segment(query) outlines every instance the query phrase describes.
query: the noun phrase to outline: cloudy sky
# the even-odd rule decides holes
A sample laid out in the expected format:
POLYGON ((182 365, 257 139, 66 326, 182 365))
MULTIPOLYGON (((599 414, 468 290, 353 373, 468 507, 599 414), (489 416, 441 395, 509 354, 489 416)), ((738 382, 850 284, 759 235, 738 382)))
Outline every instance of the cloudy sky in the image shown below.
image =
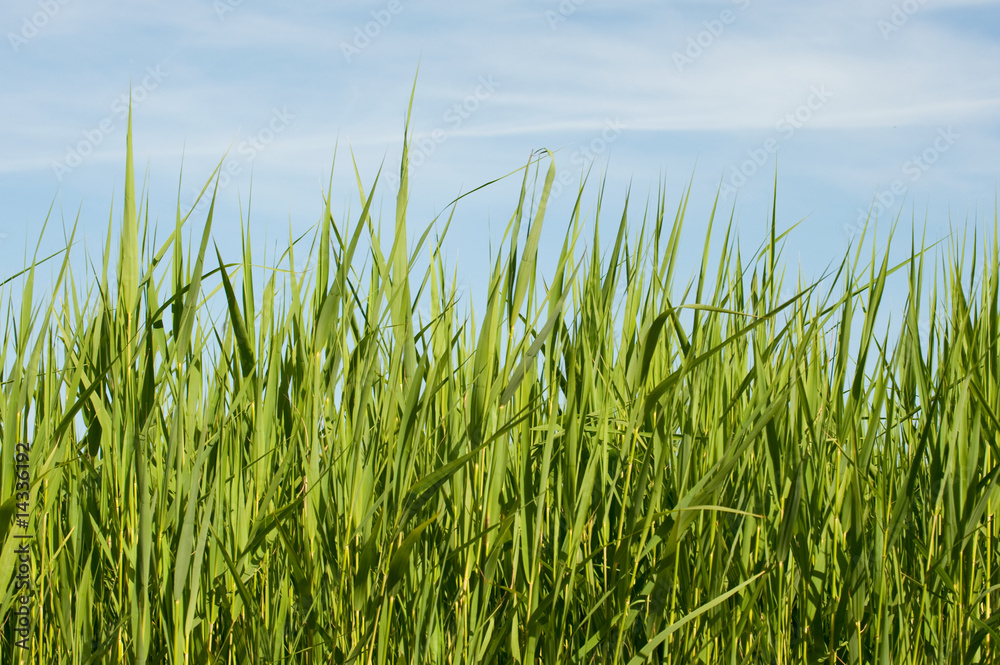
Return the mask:
MULTIPOLYGON (((131 86, 137 178, 146 182, 151 216, 164 234, 172 227, 178 196, 186 213, 200 187, 224 158, 215 238, 232 259, 253 180, 249 230, 262 246, 281 248, 317 223, 332 166, 337 220, 360 212, 352 156, 366 185, 383 164, 388 173, 382 218, 389 224, 409 93, 414 81, 411 230, 423 229, 456 196, 524 165, 537 148, 554 149, 559 182, 547 226, 548 247, 561 242, 579 178, 593 168, 585 206, 592 211, 601 179, 605 182, 603 222, 614 225, 629 187, 636 211, 662 186, 672 207, 692 182, 686 258, 693 270, 715 193, 733 216, 744 248, 752 251, 764 239, 777 172, 777 220, 781 229, 795 225, 784 254, 789 270, 813 277, 844 255, 858 223, 873 208, 882 234, 898 214, 907 237, 914 222, 933 241, 958 228, 992 225, 1000 164, 1000 2, 982 0, 844 0, 821 2, 761 1, 519 0, 485 3, 403 0, 267 3, 251 0, 192 0, 113 2, 109 0, 5 0, 0 11, 5 44, 0 45, 0 201, 0 261, 6 276, 32 253, 50 205, 55 206, 41 247, 57 249, 78 214, 85 248, 97 259, 111 222, 117 234, 124 174, 125 114, 131 86)), ((447 239, 447 260, 467 288, 485 284, 487 259, 516 205, 519 175, 462 199, 447 239)))

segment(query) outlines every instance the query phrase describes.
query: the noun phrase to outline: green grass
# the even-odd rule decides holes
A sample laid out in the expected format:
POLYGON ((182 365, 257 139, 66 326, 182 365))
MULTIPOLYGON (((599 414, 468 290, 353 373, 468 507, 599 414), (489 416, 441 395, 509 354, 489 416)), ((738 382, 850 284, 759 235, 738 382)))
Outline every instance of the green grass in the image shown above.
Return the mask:
POLYGON ((727 219, 713 208, 702 267, 684 289, 673 280, 687 196, 674 212, 662 193, 644 210, 626 202, 613 246, 594 235, 583 253, 583 188, 555 265, 540 265, 540 230, 554 170, 550 153, 528 163, 487 291, 461 303, 430 229, 415 237, 407 227, 406 149, 389 253, 373 218, 376 184, 358 186, 361 214, 336 220, 331 186, 316 233, 295 241, 262 281, 246 236, 240 260, 228 264, 212 243, 214 201, 207 220, 178 218, 168 238, 155 242, 146 202, 135 198, 130 130, 119 253, 108 245, 95 273, 78 280, 65 252, 53 292, 38 300, 32 288, 42 258, 5 288, 23 285, 22 304, 4 323, 0 495, 1 662, 270 663, 991 663, 1000 661, 1000 560, 997 553, 1000 405, 997 239, 972 248, 972 269, 957 246, 933 276, 924 276, 929 251, 916 244, 902 265, 848 255, 823 283, 784 289, 776 221, 761 253, 742 257, 727 219), (31 442, 32 630, 29 650, 15 648, 15 450, 18 441, 31 442), (904 320, 885 331, 877 322, 887 279, 910 285, 904 320), (712 222, 727 227, 717 266, 707 264, 712 222), (181 231, 193 225, 195 246, 184 247, 181 231), (225 303, 225 317, 210 318, 210 303, 225 303), (411 270, 418 256, 430 261, 423 275, 411 270))

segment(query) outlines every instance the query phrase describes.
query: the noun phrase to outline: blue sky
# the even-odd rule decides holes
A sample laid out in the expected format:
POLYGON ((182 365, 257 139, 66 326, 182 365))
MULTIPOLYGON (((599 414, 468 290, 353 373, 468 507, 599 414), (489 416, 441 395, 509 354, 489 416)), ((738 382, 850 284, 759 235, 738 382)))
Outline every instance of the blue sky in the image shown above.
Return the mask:
MULTIPOLYGON (((335 151, 334 214, 341 221, 360 212, 351 155, 368 185, 381 164, 397 172, 408 96, 419 64, 412 125, 416 147, 411 173, 410 232, 419 231, 457 195, 522 166, 536 148, 553 148, 562 188, 549 209, 545 247, 559 247, 582 170, 593 166, 593 181, 606 180, 602 220, 614 225, 629 186, 636 212, 662 182, 673 206, 693 177, 685 258, 688 275, 698 261, 707 216, 716 193, 735 218, 745 252, 764 240, 777 168, 777 219, 782 229, 797 223, 784 254, 790 272, 813 278, 844 255, 858 222, 874 203, 881 235, 898 213, 907 236, 913 219, 932 241, 966 225, 992 228, 1000 153, 1000 2, 947 0, 841 0, 837 2, 522 0, 488 3, 399 0, 336 3, 193 0, 118 2, 103 0, 6 0, 0 10, 4 41, 0 48, 0 201, 0 261, 8 275, 32 252, 49 205, 56 205, 42 250, 58 248, 79 210, 82 239, 97 260, 112 218, 117 233, 124 176, 125 104, 132 87, 137 178, 147 173, 151 217, 165 234, 172 226, 182 165, 181 203, 186 207, 228 149, 214 236, 229 258, 236 258, 240 204, 245 209, 253 173, 250 231, 259 245, 279 248, 317 223, 335 151)), ((478 291, 486 284, 488 256, 516 205, 519 176, 463 199, 448 235, 447 259, 463 286, 478 291)), ((393 206, 391 190, 382 207, 387 229, 393 206)), ((592 211, 598 191, 593 186, 584 204, 592 211)))

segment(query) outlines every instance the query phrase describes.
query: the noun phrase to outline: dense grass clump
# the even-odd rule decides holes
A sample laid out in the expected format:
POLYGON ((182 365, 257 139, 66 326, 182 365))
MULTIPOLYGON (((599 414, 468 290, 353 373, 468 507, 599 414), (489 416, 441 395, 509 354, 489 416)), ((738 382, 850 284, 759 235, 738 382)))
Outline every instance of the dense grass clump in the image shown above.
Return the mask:
POLYGON ((163 244, 155 245, 135 194, 130 131, 119 255, 109 251, 82 298, 66 256, 53 293, 40 308, 33 304, 34 263, 23 277, 23 307, 4 322, 0 507, 3 660, 37 663, 749 663, 991 663, 1000 661, 1000 557, 997 552, 1000 407, 998 254, 995 236, 967 275, 960 258, 949 259, 932 297, 923 296, 925 250, 917 248, 901 266, 845 260, 824 283, 783 292, 775 224, 762 252, 745 260, 727 233, 717 268, 704 262, 695 280, 680 292, 672 281, 686 198, 671 216, 662 195, 638 216, 625 210, 611 251, 577 251, 582 225, 579 200, 549 285, 541 282, 537 252, 553 167, 532 195, 531 161, 486 293, 472 297, 476 315, 467 315, 428 232, 408 255, 406 149, 391 250, 385 255, 371 212, 375 188, 359 191, 364 210, 352 221, 333 218, 330 192, 302 271, 302 240, 283 256, 288 268, 255 282, 249 238, 237 263, 227 264, 212 244, 213 203, 196 249, 182 246, 183 214, 163 244), (16 646, 16 444, 30 441, 31 635, 27 651, 16 646), (910 284, 904 320, 883 333, 875 320, 891 272, 910 284), (226 317, 212 321, 206 309, 214 299, 226 304, 226 317), (424 275, 411 270, 421 251, 431 260, 424 275))

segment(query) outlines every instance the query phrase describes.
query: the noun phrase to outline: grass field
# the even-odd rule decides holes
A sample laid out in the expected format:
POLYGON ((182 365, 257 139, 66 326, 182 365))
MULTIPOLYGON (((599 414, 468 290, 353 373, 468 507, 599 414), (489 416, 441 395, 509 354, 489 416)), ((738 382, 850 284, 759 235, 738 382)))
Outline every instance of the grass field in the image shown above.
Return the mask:
MULTIPOLYGON (((622 218, 613 244, 586 232, 584 189, 555 265, 540 265, 539 238, 554 167, 548 153, 527 165, 488 290, 460 302, 436 241, 448 218, 429 231, 407 229, 407 176, 403 167, 390 248, 375 233, 376 182, 328 195, 322 222, 260 280, 248 237, 241 258, 228 264, 213 245, 213 219, 184 219, 154 244, 145 202, 135 195, 130 129, 119 251, 108 248, 92 274, 74 275, 65 252, 53 292, 32 291, 38 262, 3 287, 23 289, 22 306, 4 319, 0 552, 0 661, 36 663, 807 663, 1000 663, 1000 530, 995 517, 1000 498, 1000 323, 996 227, 986 244, 925 249, 918 240, 902 265, 852 253, 821 284, 784 286, 776 222, 758 254, 742 257, 731 233, 692 279, 674 274, 687 197, 674 211, 661 195, 646 208, 598 203, 600 213, 622 218), (877 323, 886 281, 910 285, 904 318, 885 332, 877 323), (357 195, 364 209, 352 219, 336 219, 330 210, 357 195), (225 317, 208 317, 209 302, 225 302, 225 317), (430 259, 423 275, 410 269, 418 255, 430 259), (31 590, 16 589, 19 572, 30 577, 31 590), (31 625, 17 632, 20 607, 31 625)), ((705 236, 731 224, 716 210, 705 236)))

